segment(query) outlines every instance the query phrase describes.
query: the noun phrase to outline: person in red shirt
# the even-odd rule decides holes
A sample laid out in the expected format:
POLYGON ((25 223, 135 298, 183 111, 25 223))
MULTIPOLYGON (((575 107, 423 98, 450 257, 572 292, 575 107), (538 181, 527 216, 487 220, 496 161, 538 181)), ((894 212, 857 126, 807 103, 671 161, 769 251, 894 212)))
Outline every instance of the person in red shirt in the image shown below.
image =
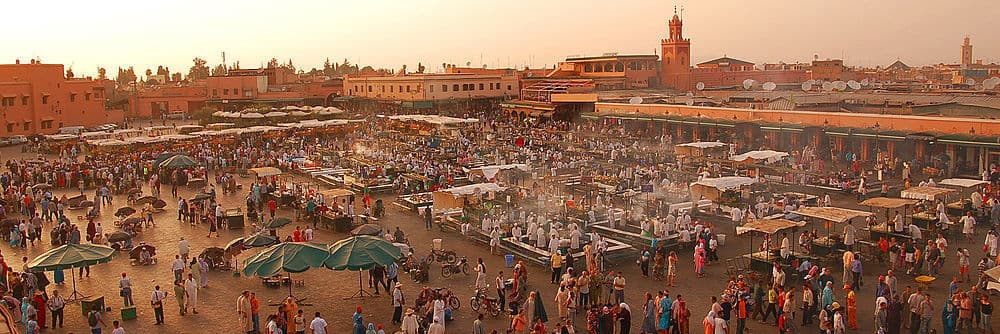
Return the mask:
POLYGON ((267 204, 271 219, 274 219, 276 210, 277 209, 277 205, 276 201, 272 198, 267 203, 267 204))
POLYGON ((296 227, 293 233, 293 241, 296 242, 301 242, 303 241, 301 237, 301 230, 299 226, 296 226, 296 227))

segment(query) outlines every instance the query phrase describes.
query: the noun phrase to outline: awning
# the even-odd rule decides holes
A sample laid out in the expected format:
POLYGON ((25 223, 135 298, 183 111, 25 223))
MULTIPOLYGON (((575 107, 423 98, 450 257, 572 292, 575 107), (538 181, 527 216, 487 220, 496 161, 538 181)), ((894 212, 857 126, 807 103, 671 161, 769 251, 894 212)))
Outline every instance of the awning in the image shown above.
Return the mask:
POLYGON ((868 212, 843 208, 831 207, 804 207, 792 212, 800 215, 839 223, 845 223, 855 218, 870 216, 874 214, 868 212))
POLYGON ((252 168, 248 170, 248 172, 257 176, 258 177, 266 177, 283 174, 280 169, 273 167, 258 167, 256 168, 252 168))
POLYGON ((325 201, 334 198, 345 196, 350 196, 355 194, 351 191, 346 189, 342 189, 338 188, 339 189, 332 189, 324 191, 318 193, 323 196, 325 201))
POLYGON ((896 198, 878 197, 876 198, 871 198, 859 203, 859 205, 872 207, 885 208, 893 209, 911 205, 915 205, 919 201, 911 199, 896 198))
POLYGON ((728 177, 712 178, 706 178, 692 183, 691 186, 702 186, 714 188, 723 191, 735 189, 755 183, 755 179, 747 177, 729 176, 728 177))
POLYGON ((945 195, 956 191, 954 189, 924 186, 920 186, 916 187, 912 187, 908 189, 902 190, 900 196, 904 198, 923 200, 934 200, 938 198, 938 196, 945 195))
POLYGON ((789 154, 785 152, 781 152, 770 150, 765 150, 761 151, 752 151, 737 155, 731 157, 731 161, 744 162, 750 161, 752 163, 758 161, 769 163, 773 163, 789 156, 789 154))
POLYGON ((737 235, 742 235, 749 232, 761 232, 767 234, 772 234, 785 229, 805 226, 806 222, 797 222, 785 219, 757 219, 759 220, 754 220, 747 223, 742 226, 737 226, 736 231, 737 235))
POLYGON ((441 192, 446 192, 451 194, 456 197, 466 195, 478 194, 501 191, 505 190, 505 188, 500 186, 495 183, 478 183, 480 184, 475 184, 439 190, 441 192))
POLYGON ((956 186, 956 187, 969 188, 988 184, 990 182, 980 180, 972 179, 950 178, 949 179, 945 179, 938 182, 938 185, 956 186))

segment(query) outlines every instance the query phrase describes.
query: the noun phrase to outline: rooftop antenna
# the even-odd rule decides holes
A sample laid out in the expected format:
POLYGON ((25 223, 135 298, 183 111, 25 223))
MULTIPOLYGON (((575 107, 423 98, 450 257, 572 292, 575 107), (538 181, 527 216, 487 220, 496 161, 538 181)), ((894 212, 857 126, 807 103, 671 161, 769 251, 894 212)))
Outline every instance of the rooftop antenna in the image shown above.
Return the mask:
MULTIPOLYGON (((221 53, 223 68, 227 68, 226 64, 227 64, 226 60, 226 56, 225 51, 222 51, 221 53)), ((228 72, 228 70, 225 71, 228 72)), ((227 74, 229 73, 224 73, 227 74)))
POLYGON ((680 12, 679 16, 681 20, 682 22, 683 20, 684 7, 680 6, 680 12))

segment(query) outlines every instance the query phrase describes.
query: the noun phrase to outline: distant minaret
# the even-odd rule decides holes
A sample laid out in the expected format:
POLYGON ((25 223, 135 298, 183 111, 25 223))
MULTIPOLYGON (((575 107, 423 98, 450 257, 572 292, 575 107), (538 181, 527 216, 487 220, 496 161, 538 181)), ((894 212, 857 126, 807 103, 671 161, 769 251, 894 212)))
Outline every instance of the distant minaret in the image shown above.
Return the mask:
POLYGON ((964 66, 972 65, 973 61, 973 57, 972 52, 973 47, 970 42, 970 39, 967 35, 964 39, 964 43, 961 47, 962 56, 961 54, 961 65, 966 65, 964 66))

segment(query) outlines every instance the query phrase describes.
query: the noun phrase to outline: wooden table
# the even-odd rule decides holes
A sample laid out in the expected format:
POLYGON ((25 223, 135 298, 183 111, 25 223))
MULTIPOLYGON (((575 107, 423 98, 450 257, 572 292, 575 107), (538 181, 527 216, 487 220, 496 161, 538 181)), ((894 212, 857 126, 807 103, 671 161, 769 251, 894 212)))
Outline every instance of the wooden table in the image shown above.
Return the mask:
POLYGON ((869 240, 873 242, 878 242, 882 236, 889 240, 895 237, 897 241, 912 241, 912 237, 908 234, 898 233, 891 231, 886 228, 875 227, 873 228, 864 228, 863 230, 869 231, 869 240))

